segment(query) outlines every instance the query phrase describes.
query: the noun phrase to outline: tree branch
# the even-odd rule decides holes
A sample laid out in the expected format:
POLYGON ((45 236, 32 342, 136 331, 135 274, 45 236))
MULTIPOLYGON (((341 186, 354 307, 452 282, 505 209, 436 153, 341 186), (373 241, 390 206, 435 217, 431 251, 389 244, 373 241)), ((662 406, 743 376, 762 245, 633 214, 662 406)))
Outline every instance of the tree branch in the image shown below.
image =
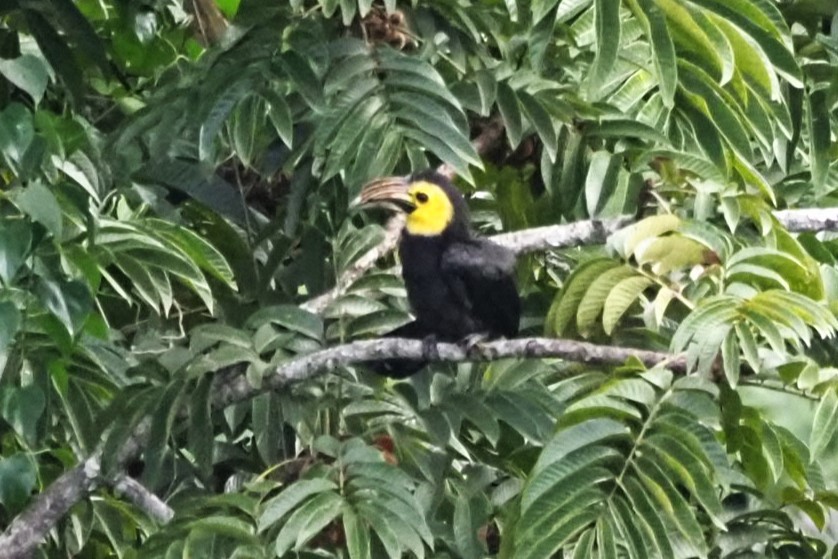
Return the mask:
POLYGON ((634 222, 634 218, 629 215, 616 218, 603 220, 586 220, 565 224, 540 227, 495 235, 489 238, 493 241, 512 250, 518 254, 554 249, 605 243, 609 235, 634 222))
POLYGON ((479 344, 472 352, 458 344, 436 343, 437 355, 434 359, 425 356, 424 341, 404 338, 387 338, 359 341, 325 349, 298 357, 281 364, 268 376, 264 378, 261 388, 254 388, 242 372, 213 388, 213 407, 220 409, 230 405, 253 397, 267 390, 276 390, 341 366, 376 360, 395 358, 417 361, 426 360, 434 362, 479 362, 492 361, 504 358, 557 358, 590 365, 622 365, 632 356, 648 367, 662 364, 675 372, 686 373, 687 359, 682 355, 623 347, 606 346, 571 340, 535 337, 501 340, 479 344))
POLYGON ((110 484, 117 496, 128 500, 154 520, 161 524, 166 524, 174 517, 174 510, 140 483, 134 479, 124 474, 119 474, 110 484))
MULTIPOLYGON (((325 349, 286 361, 264 378, 261 387, 255 388, 247 381, 245 365, 235 365, 218 372, 213 390, 212 406, 216 411, 266 392, 308 379, 339 366, 386 358, 425 360, 422 340, 388 338, 355 342, 325 349)), ((431 360, 440 362, 487 361, 512 357, 545 358, 550 357, 594 365, 618 365, 633 357, 650 366, 663 364, 674 371, 682 373, 686 372, 686 361, 683 356, 630 348, 605 346, 569 340, 541 338, 520 338, 479 344, 475 351, 469 352, 458 344, 437 343, 438 356, 431 360)), ((86 497, 98 486, 101 456, 98 452, 63 474, 35 498, 29 506, 13 520, 0 537, 0 559, 17 559, 28 557, 72 506, 86 497)), ((123 488, 125 495, 142 509, 162 522, 168 516, 171 509, 128 477, 117 478, 115 486, 123 488)), ((147 438, 150 422, 146 417, 121 449, 117 460, 120 465, 140 452, 147 438)))
POLYGON ((381 243, 360 257, 338 280, 336 285, 330 290, 303 303, 300 307, 312 313, 320 313, 331 303, 339 297, 351 284, 362 276, 370 269, 374 267, 376 262, 394 250, 396 246, 405 222, 405 215, 397 214, 388 220, 385 230, 385 236, 381 243))
POLYGON ((36 497, 32 503, 12 521, 0 537, 0 559, 21 559, 30 557, 36 548, 46 537, 48 533, 75 504, 83 499, 97 487, 100 470, 100 456, 95 454, 60 476, 48 487, 36 497))
MULTIPOLYGON (((602 244, 606 241, 607 237, 620 229, 636 221, 633 216, 622 216, 618 218, 586 220, 565 224, 546 226, 499 234, 491 237, 493 241, 509 248, 519 254, 543 250, 602 244)), ((344 292, 347 287, 375 265, 376 261, 385 256, 395 249, 405 218, 399 215, 388 221, 385 241, 361 257, 352 268, 341 277, 334 288, 303 303, 301 307, 311 312, 317 313, 321 312, 344 292)), ((773 212, 774 217, 790 232, 838 231, 838 208, 780 210, 773 212)))
POLYGON ((807 209, 800 209, 780 210, 773 212, 774 217, 790 232, 805 232, 838 231, 838 208, 809 208, 807 209))
POLYGON ((195 28, 196 39, 205 47, 213 45, 219 42, 229 25, 226 19, 214 1, 210 0, 193 0, 184 4, 185 9, 193 15, 193 28, 195 28))

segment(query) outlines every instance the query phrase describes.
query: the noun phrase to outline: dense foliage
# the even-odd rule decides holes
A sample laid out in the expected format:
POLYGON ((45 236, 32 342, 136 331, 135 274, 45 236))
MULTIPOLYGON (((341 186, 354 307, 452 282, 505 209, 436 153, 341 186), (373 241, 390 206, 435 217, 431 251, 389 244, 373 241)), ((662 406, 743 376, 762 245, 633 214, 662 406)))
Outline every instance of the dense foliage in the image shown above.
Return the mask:
POLYGON ((838 239, 833 232, 791 232, 771 213, 778 208, 830 207, 838 200, 838 155, 832 142, 838 96, 838 30, 829 29, 835 3, 824 0, 393 0, 190 1, 164 0, 3 0, 0 30, 0 526, 6 526, 62 473, 102 448, 104 481, 125 470, 174 508, 175 519, 163 525, 104 486, 72 508, 40 548, 41 556, 118 557, 524 557, 820 557, 830 553, 838 535, 830 520, 838 500, 836 358, 838 239), (606 369, 551 358, 434 365, 407 381, 382 380, 362 367, 345 367, 232 404, 217 397, 224 380, 239 371, 257 388, 278 365, 312 351, 385 332, 408 319, 403 287, 390 255, 317 313, 300 305, 326 291, 384 236, 382 215, 352 212, 349 203, 367 179, 450 164, 472 208, 474 227, 485 234, 629 214, 638 219, 601 246, 586 246, 520 257, 518 279, 525 308, 522 336, 546 335, 688 355, 689 374, 630 362, 606 369), (140 426, 144 452, 126 456, 119 449, 140 426), (469 141, 492 127, 503 128, 500 140, 475 148, 469 141))

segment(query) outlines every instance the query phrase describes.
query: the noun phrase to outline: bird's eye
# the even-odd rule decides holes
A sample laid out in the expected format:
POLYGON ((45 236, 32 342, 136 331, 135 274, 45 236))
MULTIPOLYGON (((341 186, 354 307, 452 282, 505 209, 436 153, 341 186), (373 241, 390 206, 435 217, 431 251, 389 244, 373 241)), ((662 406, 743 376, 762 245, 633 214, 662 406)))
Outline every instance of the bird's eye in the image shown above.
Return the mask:
POLYGON ((428 201, 428 196, 426 193, 420 192, 416 194, 416 200, 421 203, 424 203, 428 201))

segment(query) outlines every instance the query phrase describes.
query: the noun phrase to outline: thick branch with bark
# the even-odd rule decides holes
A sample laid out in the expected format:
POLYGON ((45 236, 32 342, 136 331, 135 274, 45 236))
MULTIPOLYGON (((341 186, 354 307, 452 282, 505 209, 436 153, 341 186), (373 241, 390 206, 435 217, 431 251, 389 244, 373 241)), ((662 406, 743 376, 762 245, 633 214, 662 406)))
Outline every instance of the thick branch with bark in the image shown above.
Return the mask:
MULTIPOLYGON (((219 410, 267 391, 284 387, 345 365, 386 358, 399 358, 411 360, 425 360, 422 340, 387 338, 340 345, 297 357, 281 364, 269 375, 265 377, 260 388, 253 387, 246 378, 244 366, 234 366, 218 373, 218 381, 213 388, 212 408, 219 410)), ((440 362, 487 361, 510 357, 527 358, 557 358, 593 365, 615 365, 624 363, 629 357, 635 357, 648 366, 663 365, 677 372, 686 372, 686 361, 682 356, 630 348, 606 346, 568 340, 541 338, 522 338, 481 344, 471 352, 456 344, 441 343, 437 345, 438 356, 431 360, 440 362)), ((32 501, 27 509, 15 518, 0 538, 0 559, 18 559, 29 556, 70 508, 98 487, 101 456, 97 453, 61 476, 32 501)), ((129 478, 121 477, 115 484, 146 512, 159 515, 159 521, 170 517, 168 507, 129 478)), ((144 421, 126 442, 120 453, 119 462, 123 462, 141 450, 147 438, 149 421, 144 421)))
POLYGON ((100 456, 96 454, 60 476, 47 488, 34 499, 33 503, 17 516, 0 537, 0 559, 24 559, 32 556, 36 547, 45 540, 48 533, 66 514, 72 506, 86 497, 98 486, 100 470, 100 456))
POLYGON ((255 396, 266 390, 275 390, 339 367, 367 361, 394 358, 418 361, 423 360, 443 362, 481 362, 507 358, 559 358, 569 361, 593 365, 622 365, 630 357, 635 357, 649 367, 664 364, 675 372, 686 373, 686 360, 680 355, 621 347, 605 346, 585 342, 547 338, 522 338, 481 343, 472 351, 468 351, 458 344, 440 343, 436 346, 438 355, 428 360, 423 351, 423 341, 414 339, 384 338, 373 340, 364 340, 325 349, 290 360, 278 366, 272 374, 264 378, 262 388, 256 389, 250 384, 244 374, 238 374, 213 389, 213 406, 219 409, 255 396))
POLYGON ((602 220, 586 220, 565 224, 540 227, 500 234, 491 237, 492 241, 509 248, 519 254, 546 250, 605 243, 609 236, 634 221, 633 216, 623 216, 617 218, 602 220))

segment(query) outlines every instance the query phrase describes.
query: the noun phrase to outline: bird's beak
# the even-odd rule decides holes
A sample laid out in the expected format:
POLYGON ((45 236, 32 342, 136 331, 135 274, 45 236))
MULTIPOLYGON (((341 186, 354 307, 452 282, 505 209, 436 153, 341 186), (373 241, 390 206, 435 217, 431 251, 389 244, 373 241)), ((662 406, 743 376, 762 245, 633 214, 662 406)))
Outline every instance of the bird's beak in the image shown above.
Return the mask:
POLYGON ((415 209, 415 205, 407 190, 410 184, 409 177, 386 177, 374 180, 366 184, 361 190, 359 197, 353 201, 353 206, 381 206, 398 211, 409 213, 415 209))

